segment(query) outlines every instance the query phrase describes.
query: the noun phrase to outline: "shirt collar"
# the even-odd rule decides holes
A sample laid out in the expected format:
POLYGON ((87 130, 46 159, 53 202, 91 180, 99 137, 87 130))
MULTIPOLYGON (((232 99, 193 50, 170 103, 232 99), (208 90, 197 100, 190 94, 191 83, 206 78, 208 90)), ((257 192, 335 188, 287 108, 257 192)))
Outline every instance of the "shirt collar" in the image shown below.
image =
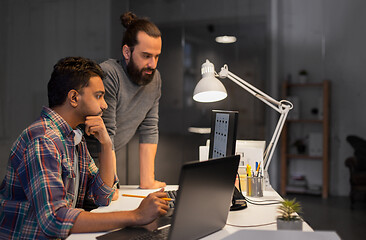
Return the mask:
POLYGON ((73 130, 71 127, 58 113, 51 109, 47 107, 43 107, 41 114, 41 116, 50 119, 60 131, 60 132, 63 136, 65 140, 66 139, 70 137, 70 133, 72 133, 72 138, 74 135, 73 130))

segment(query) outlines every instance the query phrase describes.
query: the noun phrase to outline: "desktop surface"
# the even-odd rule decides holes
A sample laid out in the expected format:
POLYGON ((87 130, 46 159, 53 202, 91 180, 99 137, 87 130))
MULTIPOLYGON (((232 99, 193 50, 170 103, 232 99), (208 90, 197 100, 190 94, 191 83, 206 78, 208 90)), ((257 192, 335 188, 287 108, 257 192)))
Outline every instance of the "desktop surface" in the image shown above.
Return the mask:
POLYGON ((172 239, 176 240, 199 239, 220 230, 225 226, 231 203, 236 175, 239 163, 240 156, 236 155, 199 162, 195 161, 185 163, 181 169, 179 181, 179 190, 174 198, 174 210, 171 217, 161 217, 154 223, 151 226, 129 227, 103 235, 100 239, 110 240, 115 239, 172 239), (161 222, 160 219, 167 219, 161 222), (166 224, 159 224, 160 222, 166 224))
MULTIPOLYGON (((248 202, 248 207, 245 209, 237 211, 229 212, 227 222, 223 229, 203 238, 203 240, 224 239, 228 240, 238 236, 232 234, 244 230, 277 230, 276 221, 278 205, 255 205, 248 202)), ((157 189, 153 190, 149 189, 139 189, 138 185, 121 185, 119 191, 119 197, 117 201, 112 201, 109 206, 101 207, 93 210, 92 212, 108 212, 126 210, 132 210, 137 208, 142 200, 142 199, 130 197, 122 197, 122 194, 147 195, 152 192, 156 191, 157 189)), ((248 197, 249 200, 258 201, 278 201, 282 199, 276 191, 272 190, 263 191, 264 196, 260 198, 248 197)), ((72 234, 66 239, 71 240, 96 239, 96 237, 106 234, 106 232, 101 232, 97 233, 72 234)), ((313 232, 312 228, 305 222, 303 224, 303 231, 313 232)), ((164 190, 174 190, 178 189, 178 185, 168 185, 164 190)))

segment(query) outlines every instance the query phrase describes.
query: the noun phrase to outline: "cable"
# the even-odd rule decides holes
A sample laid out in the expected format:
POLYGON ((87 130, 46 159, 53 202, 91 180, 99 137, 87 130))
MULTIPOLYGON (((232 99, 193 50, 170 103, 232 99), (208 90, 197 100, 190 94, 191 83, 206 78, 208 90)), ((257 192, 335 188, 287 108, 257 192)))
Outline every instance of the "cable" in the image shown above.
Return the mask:
MULTIPOLYGON (((254 205, 272 205, 281 203, 281 202, 277 200, 273 200, 257 201, 249 199, 246 197, 244 197, 245 200, 250 203, 254 205), (268 201, 275 201, 273 202, 266 202, 268 201), (263 203, 261 204, 258 203, 263 203)), ((237 175, 239 182, 238 180, 239 187, 239 191, 242 192, 240 177, 239 173, 237 171, 237 175)))
POLYGON ((241 183, 241 181, 240 176, 238 171, 237 174, 239 187, 239 191, 242 192, 241 183))
POLYGON ((249 199, 246 196, 245 200, 251 204, 256 205, 271 205, 280 204, 281 202, 282 201, 274 200, 270 200, 260 201, 256 201, 249 199), (274 202, 267 202, 269 201, 276 201, 274 202))
POLYGON ((252 200, 250 201, 258 203, 265 202, 280 202, 280 200, 276 199, 272 199, 260 200, 256 200, 249 198, 249 200, 252 200))
POLYGON ((244 228, 254 227, 258 227, 265 226, 269 225, 276 224, 276 222, 271 222, 269 223, 260 224, 254 225, 237 225, 228 223, 225 225, 236 227, 244 227, 242 228, 246 227, 244 228))

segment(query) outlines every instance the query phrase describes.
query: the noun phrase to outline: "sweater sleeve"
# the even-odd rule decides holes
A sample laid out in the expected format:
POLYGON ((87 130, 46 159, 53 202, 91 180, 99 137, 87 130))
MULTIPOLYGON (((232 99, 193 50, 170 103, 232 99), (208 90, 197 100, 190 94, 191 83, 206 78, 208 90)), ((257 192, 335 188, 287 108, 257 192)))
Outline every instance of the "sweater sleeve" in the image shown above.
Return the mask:
POLYGON ((139 133, 139 142, 142 143, 149 143, 156 144, 158 143, 159 135, 158 123, 159 121, 159 102, 161 95, 161 79, 160 74, 157 70, 156 72, 157 82, 157 86, 155 90, 156 96, 154 103, 150 110, 147 113, 144 120, 143 120, 138 129, 139 133))
POLYGON ((108 104, 108 108, 103 112, 103 119, 108 132, 111 138, 114 147, 114 139, 116 132, 117 128, 116 121, 116 113, 119 96, 120 88, 118 74, 111 64, 107 61, 100 64, 103 70, 106 74, 106 76, 103 80, 104 85, 105 89, 105 100, 108 104))

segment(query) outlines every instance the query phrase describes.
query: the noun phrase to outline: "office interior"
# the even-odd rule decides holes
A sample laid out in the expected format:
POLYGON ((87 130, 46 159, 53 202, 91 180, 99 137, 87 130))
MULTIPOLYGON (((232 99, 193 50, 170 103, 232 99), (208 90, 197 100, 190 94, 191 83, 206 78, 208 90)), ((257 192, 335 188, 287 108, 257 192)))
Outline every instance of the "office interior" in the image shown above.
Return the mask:
MULTIPOLYGON (((162 31, 163 47, 158 66, 163 80, 159 126, 160 136, 156 164, 156 178, 171 184, 177 184, 181 165, 185 162, 198 159, 199 145, 205 145, 209 135, 190 132, 189 127, 210 128, 211 109, 238 110, 239 114, 237 138, 245 140, 270 140, 279 115, 229 80, 222 80, 228 92, 228 98, 220 102, 207 104, 194 102, 192 96, 194 87, 201 77, 200 72, 201 64, 207 59, 214 63, 217 71, 226 63, 231 71, 276 99, 282 99, 282 85, 284 81, 297 82, 299 70, 307 69, 309 82, 320 82, 328 78, 331 83, 330 100, 330 124, 329 197, 348 197, 350 191, 349 172, 344 163, 346 158, 353 155, 353 149, 346 140, 347 135, 356 135, 366 139, 365 114, 363 110, 365 99, 363 92, 366 87, 364 68, 366 57, 366 32, 364 27, 366 2, 359 0, 352 1, 342 0, 230 0, 223 1, 193 0, 133 0, 128 1, 110 0, 35 0, 2 0, 0 4, 0 42, 2 49, 0 56, 0 155, 0 179, 5 175, 10 147, 22 130, 38 117, 42 106, 47 104, 47 85, 53 65, 61 58, 67 56, 84 56, 100 62, 109 58, 120 58, 120 45, 123 29, 118 18, 123 12, 132 11, 139 16, 148 16, 162 31), (214 41, 217 35, 236 35, 237 43, 221 44, 214 41)), ((128 184, 138 184, 138 139, 136 136, 125 149, 128 166, 118 166, 118 168, 128 168, 128 184)), ((295 172, 302 174, 305 170, 309 181, 320 184, 319 166, 313 161, 299 163, 295 172)), ((269 173, 272 187, 278 191, 280 183, 280 153, 278 149, 272 160, 269 173)), ((364 198, 357 207, 362 210, 365 218, 364 198)), ((318 97, 309 93, 309 99, 318 97)), ((322 202, 321 196, 316 197, 322 202)))

